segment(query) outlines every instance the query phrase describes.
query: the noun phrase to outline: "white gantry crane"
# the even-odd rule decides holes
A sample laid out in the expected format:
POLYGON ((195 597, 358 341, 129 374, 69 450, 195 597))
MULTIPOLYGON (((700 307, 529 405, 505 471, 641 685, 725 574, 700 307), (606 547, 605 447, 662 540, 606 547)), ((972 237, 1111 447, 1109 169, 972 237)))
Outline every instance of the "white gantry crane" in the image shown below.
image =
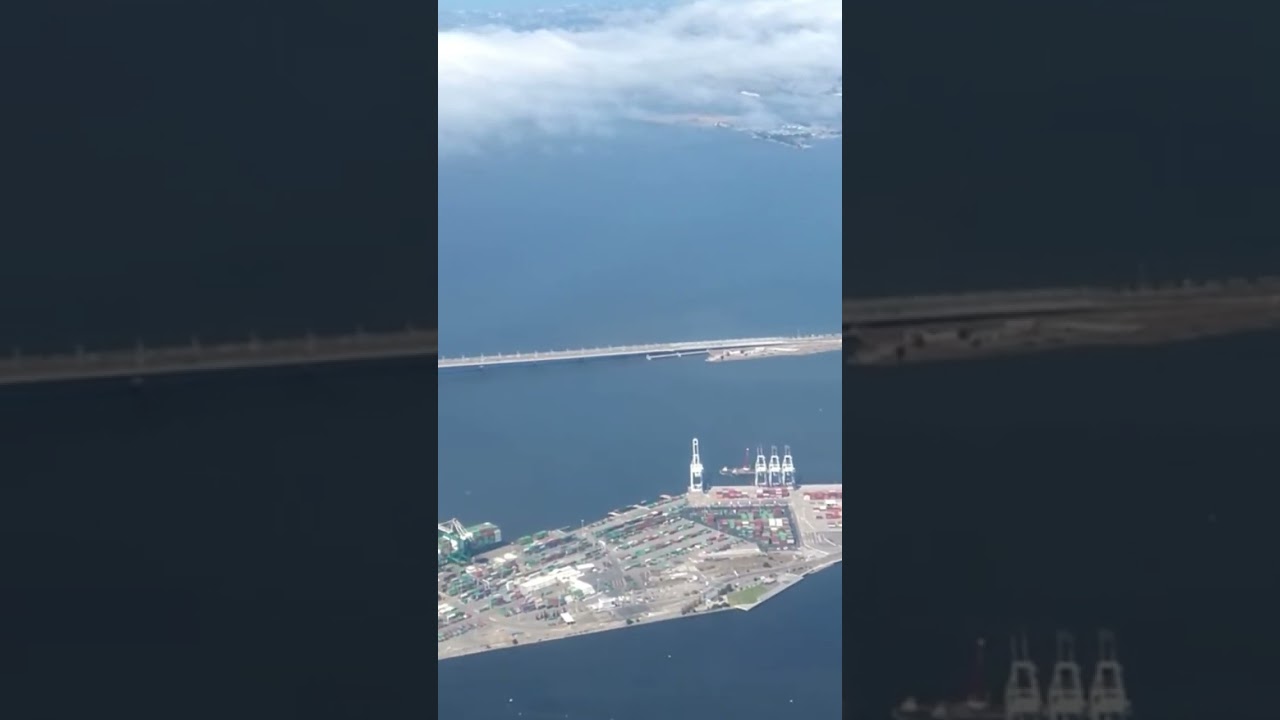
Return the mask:
POLYGON ((779 486, 781 483, 781 464, 779 455, 776 446, 771 446, 771 450, 768 462, 768 486, 779 486))
POLYGON ((1098 658, 1089 692, 1089 720, 1124 720, 1130 716, 1131 707, 1124 684, 1122 667, 1119 662, 1114 634, 1108 630, 1102 630, 1099 634, 1098 658))
POLYGON ((1085 720, 1087 708, 1082 679, 1081 669, 1075 657, 1074 637, 1069 633, 1061 630, 1057 635, 1057 656, 1048 688, 1046 714, 1047 720, 1085 720))
POLYGON ((698 440, 695 437, 692 441, 692 459, 690 465, 689 493, 703 492, 703 466, 700 460, 698 440))
POLYGON ((438 524, 438 531, 442 533, 450 534, 465 542, 472 540, 473 534, 457 519, 455 518, 438 524))
POLYGON ((789 445, 785 445, 781 465, 781 478, 783 486, 792 488, 795 484, 795 469, 793 457, 789 445))
POLYGON ((763 448, 758 446, 754 469, 754 483, 756 487, 762 487, 768 485, 768 470, 763 448))
POLYGON ((1037 669, 1030 657, 1026 635, 1018 634, 1012 638, 1012 661, 1005 691, 1005 720, 1042 720, 1044 707, 1037 677, 1037 669))

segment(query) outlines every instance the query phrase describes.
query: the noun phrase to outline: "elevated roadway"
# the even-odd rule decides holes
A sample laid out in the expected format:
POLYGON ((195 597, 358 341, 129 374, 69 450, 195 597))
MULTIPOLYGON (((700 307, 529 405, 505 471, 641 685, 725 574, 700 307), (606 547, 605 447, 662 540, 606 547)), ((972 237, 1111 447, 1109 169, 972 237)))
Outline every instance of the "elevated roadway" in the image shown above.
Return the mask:
POLYGON ((156 376, 279 367, 296 367, 400 359, 424 359, 437 354, 437 331, 408 329, 394 332, 372 333, 361 332, 332 336, 311 336, 223 343, 206 345, 195 341, 185 345, 152 348, 141 345, 133 348, 104 351, 79 350, 64 354, 26 355, 16 352, 6 357, 0 355, 0 386, 118 378, 136 380, 156 376))
POLYGON ((1000 291, 896 297, 846 298, 843 305, 844 325, 848 328, 862 328, 971 318, 1090 312, 1102 310, 1139 310, 1148 307, 1220 299, 1228 300, 1259 295, 1280 293, 1280 277, 1262 277, 1253 280, 1235 279, 1197 283, 1188 282, 1161 287, 1113 288, 1095 287, 1024 289, 1000 291))
POLYGON ((438 369, 476 368, 612 358, 643 357, 654 359, 741 349, 780 347, 800 347, 842 340, 841 333, 820 334, 822 335, 782 336, 686 341, 586 348, 438 358, 438 369))
POLYGON ((1239 333, 1280 328, 1280 278, 1266 277, 1250 280, 1240 279, 1150 287, 1116 289, 1098 288, 1063 288, 892 298, 845 299, 843 323, 849 362, 864 365, 943 361, 1080 347, 1165 344, 1239 333))

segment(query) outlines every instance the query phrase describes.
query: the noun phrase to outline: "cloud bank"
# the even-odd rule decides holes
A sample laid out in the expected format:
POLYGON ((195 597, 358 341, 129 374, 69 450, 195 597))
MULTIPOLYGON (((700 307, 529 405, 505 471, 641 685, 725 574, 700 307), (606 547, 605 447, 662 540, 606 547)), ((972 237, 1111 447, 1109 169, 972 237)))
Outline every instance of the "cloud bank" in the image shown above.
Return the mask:
POLYGON ((619 120, 694 115, 726 115, 744 122, 815 121, 839 119, 841 99, 826 93, 842 75, 842 10, 840 0, 704 0, 657 11, 619 13, 591 29, 517 31, 500 27, 439 31, 439 139, 442 152, 535 133, 600 133, 619 120))

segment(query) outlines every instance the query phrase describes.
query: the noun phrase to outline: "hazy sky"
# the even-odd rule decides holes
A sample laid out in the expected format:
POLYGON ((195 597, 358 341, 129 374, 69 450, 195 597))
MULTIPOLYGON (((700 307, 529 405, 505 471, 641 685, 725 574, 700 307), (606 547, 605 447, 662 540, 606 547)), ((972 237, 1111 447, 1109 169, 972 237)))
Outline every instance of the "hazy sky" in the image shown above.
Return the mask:
POLYGON ((439 139, 442 152, 538 133, 604 133, 614 121, 653 112, 749 114, 774 120, 818 120, 839 117, 842 99, 822 95, 842 73, 842 10, 839 0, 704 0, 661 10, 635 11, 614 16, 602 26, 586 30, 546 30, 519 33, 499 27, 439 31, 439 139), (740 94, 743 89, 765 92, 762 100, 740 94), (770 87, 791 88, 796 94, 768 93, 770 87))

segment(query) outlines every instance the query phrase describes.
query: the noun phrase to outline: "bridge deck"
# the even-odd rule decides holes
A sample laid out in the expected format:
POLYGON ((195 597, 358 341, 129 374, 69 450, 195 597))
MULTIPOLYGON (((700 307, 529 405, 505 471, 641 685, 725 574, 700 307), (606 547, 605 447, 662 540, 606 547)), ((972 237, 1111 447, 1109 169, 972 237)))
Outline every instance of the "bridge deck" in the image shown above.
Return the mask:
POLYGON ((698 353, 739 348, 764 347, 809 343, 839 339, 841 334, 830 334, 786 337, 780 336, 673 342, 560 350, 442 358, 438 360, 438 368, 462 368, 537 363, 617 357, 698 353))
POLYGON ((435 330, 407 330, 390 333, 358 333, 340 336, 318 336, 204 345, 194 343, 184 346, 119 350, 51 355, 14 355, 0 358, 0 385, 11 385, 112 378, 133 378, 225 370, 315 365, 403 358, 424 358, 435 355, 437 350, 437 334, 435 330))
POLYGON ((1262 277, 1253 280, 1237 279, 1199 283, 1187 283, 1174 286, 1114 289, 1102 287, 1052 288, 906 297, 846 298, 843 304, 844 324, 849 325, 902 322, 926 319, 943 319, 973 314, 1030 313, 1108 309, 1203 300, 1213 298, 1235 298, 1278 293, 1280 289, 1280 277, 1262 277))

